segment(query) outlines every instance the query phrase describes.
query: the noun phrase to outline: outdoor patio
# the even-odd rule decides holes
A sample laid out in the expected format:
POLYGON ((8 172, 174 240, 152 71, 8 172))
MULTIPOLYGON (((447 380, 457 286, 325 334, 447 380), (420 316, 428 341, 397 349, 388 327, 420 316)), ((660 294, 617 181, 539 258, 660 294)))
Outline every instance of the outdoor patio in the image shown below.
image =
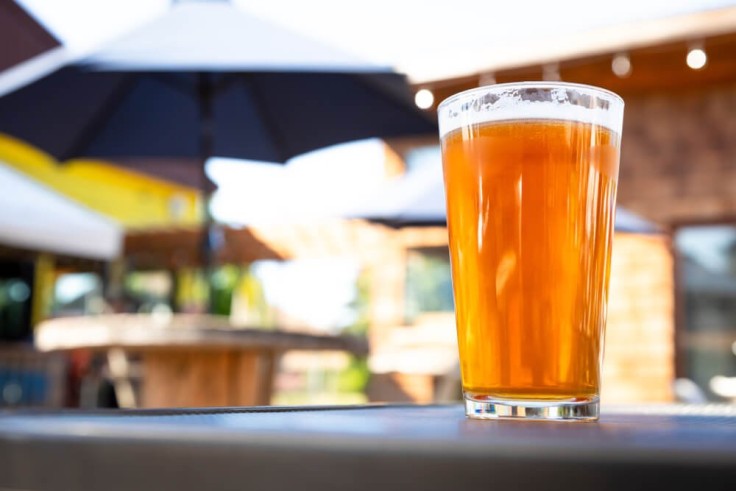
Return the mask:
MULTIPOLYGON (((487 4, 474 0, 444 5, 378 0, 372 4, 229 0, 85 1, 14 0, 0 4, 0 413, 0 489, 283 489, 452 489, 468 487, 524 489, 731 488, 736 480, 736 27, 736 7, 729 1, 622 3, 595 10, 581 0, 487 4), (567 146, 580 145, 585 178, 520 172, 510 195, 519 216, 507 216, 495 186, 509 177, 481 154, 479 122, 501 98, 498 84, 535 81, 589 85, 616 93, 596 99, 578 85, 516 101, 551 105, 567 98, 570 122, 591 127, 587 139, 566 132, 567 146), (536 393, 529 397, 472 385, 471 369, 496 370, 517 361, 520 377, 557 391, 577 368, 585 379, 596 379, 593 399, 536 393), (478 161, 477 180, 451 195, 447 132, 438 105, 456 93, 488 86, 484 100, 456 106, 465 153, 478 161), (588 402, 599 410, 599 419, 581 424, 506 419, 565 419, 588 402), (597 175, 610 177, 614 191, 600 199, 612 218, 578 204, 602 192, 597 175), (460 295, 459 270, 477 252, 470 282, 477 307, 460 295), (616 94, 625 101, 622 132, 599 115, 613 110, 616 94), (582 345, 599 333, 596 367, 584 366, 582 345), (605 166, 601 129, 610 132, 617 161, 605 166), (562 229, 580 255, 554 252, 562 229), (476 249, 454 250, 461 228, 476 249), (536 256, 548 258, 542 267, 522 266, 536 256), (554 305, 569 287, 571 305, 554 305), (550 189, 569 189, 559 204, 550 189), (560 329, 515 332, 549 324, 560 329), (537 352, 555 355, 535 364, 537 352)), ((519 152, 494 152, 514 164, 534 153, 528 140, 519 152)))

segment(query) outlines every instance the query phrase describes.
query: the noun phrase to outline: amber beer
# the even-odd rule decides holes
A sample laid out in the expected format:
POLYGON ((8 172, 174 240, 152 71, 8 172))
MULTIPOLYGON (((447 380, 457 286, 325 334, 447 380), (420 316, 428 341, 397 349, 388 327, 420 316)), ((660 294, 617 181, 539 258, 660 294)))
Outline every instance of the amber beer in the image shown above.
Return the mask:
POLYGON ((534 417, 544 419, 595 419, 597 415, 618 169, 620 136, 595 110, 558 111, 557 96, 546 99, 538 93, 528 107, 520 108, 518 117, 506 107, 502 118, 496 121, 492 110, 442 134, 442 147, 457 326, 463 385, 469 417, 534 417))

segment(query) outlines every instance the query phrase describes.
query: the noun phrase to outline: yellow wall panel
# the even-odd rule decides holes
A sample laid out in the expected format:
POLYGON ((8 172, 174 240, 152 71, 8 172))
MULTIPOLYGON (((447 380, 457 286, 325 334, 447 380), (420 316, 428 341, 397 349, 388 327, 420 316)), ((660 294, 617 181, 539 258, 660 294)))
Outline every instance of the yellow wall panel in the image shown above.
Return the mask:
POLYGON ((5 135, 0 135, 0 161, 90 208, 121 222, 125 227, 136 228, 155 226, 188 225, 199 223, 201 215, 201 195, 195 188, 169 182, 132 171, 99 160, 75 160, 60 164, 47 155, 31 146, 5 135))

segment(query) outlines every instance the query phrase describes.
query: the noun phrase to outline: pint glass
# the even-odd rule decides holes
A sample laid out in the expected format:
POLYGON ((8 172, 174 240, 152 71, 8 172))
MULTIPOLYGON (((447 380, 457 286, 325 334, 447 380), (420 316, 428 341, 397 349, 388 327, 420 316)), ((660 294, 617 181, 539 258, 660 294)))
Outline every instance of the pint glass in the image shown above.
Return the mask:
POLYGON ((438 111, 447 204, 447 217, 463 389, 467 416, 473 418, 509 418, 571 420, 593 420, 598 419, 600 384, 623 111, 623 99, 608 91, 588 86, 564 83, 528 82, 483 87, 456 94, 440 104, 438 111))

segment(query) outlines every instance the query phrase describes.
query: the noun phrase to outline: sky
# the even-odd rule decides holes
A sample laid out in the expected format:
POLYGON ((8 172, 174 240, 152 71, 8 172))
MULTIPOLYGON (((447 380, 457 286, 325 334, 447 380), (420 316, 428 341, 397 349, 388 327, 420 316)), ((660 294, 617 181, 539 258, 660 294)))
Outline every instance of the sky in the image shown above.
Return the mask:
POLYGON ((213 214, 219 221, 236 225, 241 224, 284 223, 342 216, 362 201, 369 201, 384 183, 383 171, 385 150, 381 140, 371 139, 339 145, 302 155, 293 159, 285 166, 233 159, 213 158, 208 163, 208 175, 220 186, 213 199, 211 209, 213 214))

